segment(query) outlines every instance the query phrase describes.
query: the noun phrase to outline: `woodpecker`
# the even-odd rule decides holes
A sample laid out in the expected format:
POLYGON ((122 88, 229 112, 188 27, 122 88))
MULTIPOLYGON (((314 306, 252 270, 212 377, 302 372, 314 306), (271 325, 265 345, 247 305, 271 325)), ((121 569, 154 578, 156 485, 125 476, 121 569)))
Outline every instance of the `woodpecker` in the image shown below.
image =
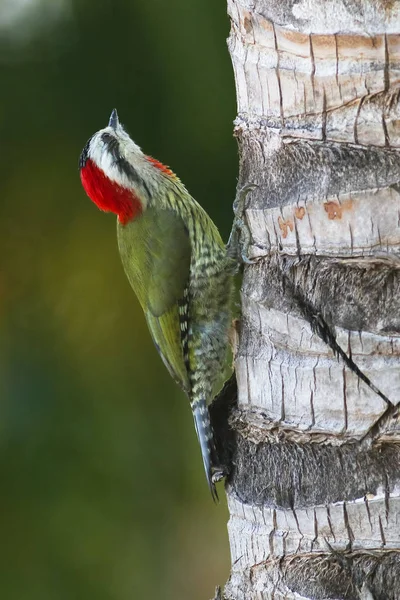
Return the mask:
POLYGON ((206 212, 191 196, 180 180, 169 168, 150 156, 145 155, 123 128, 114 108, 107 127, 96 132, 87 142, 81 154, 79 165, 82 184, 89 197, 102 211, 116 213, 118 247, 126 275, 141 305, 154 343, 167 369, 189 398, 208 483, 213 499, 217 499, 215 483, 225 475, 224 468, 218 463, 207 403, 211 401, 225 367, 231 312, 232 277, 236 264, 228 254, 217 228, 206 212))

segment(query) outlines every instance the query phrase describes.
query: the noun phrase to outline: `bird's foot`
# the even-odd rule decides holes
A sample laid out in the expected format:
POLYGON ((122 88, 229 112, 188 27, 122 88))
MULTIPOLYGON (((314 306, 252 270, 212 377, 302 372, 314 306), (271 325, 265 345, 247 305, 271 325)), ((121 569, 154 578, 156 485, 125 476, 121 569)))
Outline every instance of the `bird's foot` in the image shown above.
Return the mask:
POLYGON ((227 246, 227 255, 237 262, 241 262, 247 264, 254 264, 256 261, 249 258, 247 254, 251 239, 251 234, 247 223, 244 217, 246 199, 248 194, 255 189, 259 187, 257 184, 251 183, 241 188, 237 194, 233 206, 235 216, 231 232, 227 246))
POLYGON ((225 466, 221 465, 217 465, 212 468, 212 481, 214 484, 220 481, 228 475, 229 473, 228 469, 225 466))

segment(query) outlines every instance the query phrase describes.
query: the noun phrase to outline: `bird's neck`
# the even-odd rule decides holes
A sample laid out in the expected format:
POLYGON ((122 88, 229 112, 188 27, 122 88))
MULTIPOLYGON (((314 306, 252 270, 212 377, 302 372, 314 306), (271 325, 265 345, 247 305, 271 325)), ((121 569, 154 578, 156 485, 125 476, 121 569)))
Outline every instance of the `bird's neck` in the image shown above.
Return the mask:
POLYGON ((85 165, 81 170, 81 178, 83 186, 88 196, 98 207, 102 211, 115 213, 118 217, 119 221, 123 226, 140 215, 143 209, 142 203, 132 190, 128 189, 109 179, 102 170, 98 168, 92 160, 88 159, 85 165))

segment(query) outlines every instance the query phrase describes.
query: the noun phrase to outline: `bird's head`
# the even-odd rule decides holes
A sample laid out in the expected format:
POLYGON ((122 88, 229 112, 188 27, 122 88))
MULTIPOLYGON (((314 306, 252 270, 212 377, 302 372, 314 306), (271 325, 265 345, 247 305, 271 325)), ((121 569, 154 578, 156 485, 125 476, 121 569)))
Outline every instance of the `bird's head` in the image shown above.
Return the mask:
POLYGON ((130 137, 119 121, 117 112, 114 108, 107 127, 96 132, 88 141, 81 154, 79 164, 81 180, 86 193, 101 210, 116 213, 121 224, 125 224, 137 217, 146 209, 165 177, 176 180, 175 175, 166 167, 154 159, 145 155, 130 137))

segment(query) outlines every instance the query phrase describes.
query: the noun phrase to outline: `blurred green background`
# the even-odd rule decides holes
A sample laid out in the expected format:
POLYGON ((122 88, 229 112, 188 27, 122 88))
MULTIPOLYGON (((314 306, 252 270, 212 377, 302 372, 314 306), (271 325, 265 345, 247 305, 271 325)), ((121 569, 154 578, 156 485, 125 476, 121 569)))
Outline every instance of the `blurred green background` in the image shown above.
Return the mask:
POLYGON ((124 276, 116 246, 115 217, 100 213, 81 190, 77 167, 80 151, 90 135, 104 126, 114 105, 133 139, 147 152, 172 167, 215 220, 226 240, 230 228, 237 169, 236 145, 231 135, 235 110, 235 90, 226 40, 229 30, 225 0, 0 0, 0 330, 0 484, 0 598, 10 600, 88 600, 175 599, 206 600, 213 596, 215 585, 226 580, 229 570, 229 550, 226 531, 227 512, 223 501, 214 507, 207 487, 188 403, 169 376, 154 349, 137 302, 124 276))

